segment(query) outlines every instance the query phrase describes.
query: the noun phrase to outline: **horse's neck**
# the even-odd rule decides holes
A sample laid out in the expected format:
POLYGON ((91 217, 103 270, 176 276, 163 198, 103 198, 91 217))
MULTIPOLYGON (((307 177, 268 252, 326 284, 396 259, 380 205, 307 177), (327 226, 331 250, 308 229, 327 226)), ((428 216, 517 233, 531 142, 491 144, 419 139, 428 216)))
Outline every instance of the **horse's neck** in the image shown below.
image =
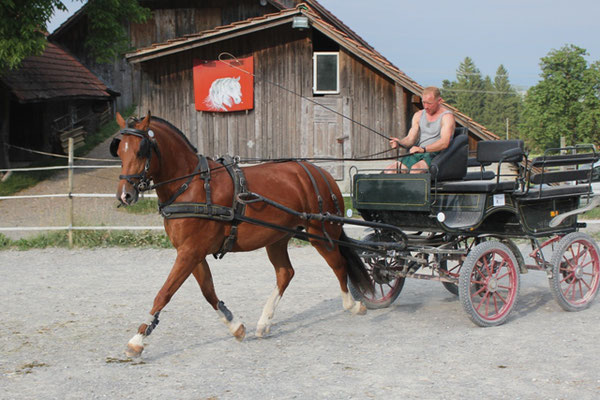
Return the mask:
POLYGON ((199 162, 198 156, 179 138, 171 138, 169 144, 161 146, 159 142, 159 150, 161 153, 161 163, 160 168, 154 179, 155 183, 167 182, 171 179, 176 181, 157 187, 157 193, 161 202, 165 201, 181 188, 188 180, 187 176, 193 173, 199 162))

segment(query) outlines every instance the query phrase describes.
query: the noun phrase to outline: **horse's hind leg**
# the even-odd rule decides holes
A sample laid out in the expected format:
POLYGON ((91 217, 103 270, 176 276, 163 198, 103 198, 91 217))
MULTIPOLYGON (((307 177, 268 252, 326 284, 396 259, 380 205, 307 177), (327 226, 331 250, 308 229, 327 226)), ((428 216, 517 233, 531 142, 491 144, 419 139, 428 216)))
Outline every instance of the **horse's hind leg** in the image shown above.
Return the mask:
POLYGON ((269 259, 275 268, 277 285, 268 299, 263 309, 263 311, 257 325, 256 336, 262 337, 270 332, 270 328, 272 323, 272 319, 276 308, 280 300, 294 275, 294 270, 291 264, 287 248, 291 236, 286 236, 277 242, 266 247, 267 252, 269 259))
MULTIPOLYGON (((343 308, 350 311, 352 314, 359 315, 366 314, 367 310, 366 306, 361 302, 355 301, 349 292, 347 284, 348 274, 348 260, 341 254, 339 246, 336 245, 332 250, 327 243, 317 240, 311 241, 311 243, 326 261, 333 271, 338 279, 340 285, 343 308)), ((322 232, 317 231, 312 233, 319 234, 322 232)))
POLYGON ((245 335, 245 327, 242 323, 235 320, 232 313, 227 308, 223 302, 218 299, 215 291, 211 272, 208 264, 205 259, 193 270, 193 274, 198 283, 205 298, 217 313, 219 317, 226 325, 233 336, 240 341, 244 339, 245 335))

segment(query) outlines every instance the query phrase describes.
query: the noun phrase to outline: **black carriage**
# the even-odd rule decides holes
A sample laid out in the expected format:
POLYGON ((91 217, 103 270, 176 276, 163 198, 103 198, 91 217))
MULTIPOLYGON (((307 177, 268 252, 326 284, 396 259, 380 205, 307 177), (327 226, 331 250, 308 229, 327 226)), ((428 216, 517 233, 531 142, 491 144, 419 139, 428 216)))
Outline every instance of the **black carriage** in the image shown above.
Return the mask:
POLYGON ((600 251, 593 237, 579 231, 586 224, 578 222, 578 215, 596 206, 600 199, 593 196, 591 185, 592 165, 599 157, 592 145, 548 150, 543 156, 529 160, 521 140, 483 141, 478 143, 476 158, 468 159, 467 135, 458 128, 450 147, 434 159, 428 174, 385 174, 380 171, 354 171, 352 194, 353 205, 367 223, 388 224, 399 229, 374 228, 373 232, 362 240, 361 256, 367 265, 376 288, 374 294, 363 293, 351 286, 352 296, 365 302, 368 308, 388 307, 401 292, 406 278, 438 280, 452 293, 459 296, 461 304, 473 322, 480 326, 493 326, 505 322, 514 306, 519 292, 520 275, 532 270, 546 271, 552 293, 560 306, 567 311, 577 311, 588 307, 597 294, 600 276, 600 251), (530 243, 533 263, 527 264, 518 244, 530 243), (551 255, 545 254, 544 249, 552 249, 551 255))

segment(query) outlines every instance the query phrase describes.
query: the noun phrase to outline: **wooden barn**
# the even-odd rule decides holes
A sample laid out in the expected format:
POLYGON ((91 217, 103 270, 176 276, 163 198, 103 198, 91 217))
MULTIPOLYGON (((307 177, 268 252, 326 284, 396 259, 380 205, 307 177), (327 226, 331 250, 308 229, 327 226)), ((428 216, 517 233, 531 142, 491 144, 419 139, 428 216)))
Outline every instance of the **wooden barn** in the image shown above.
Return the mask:
POLYGON ((113 99, 118 93, 111 92, 106 85, 70 54, 56 44, 48 43, 43 55, 26 57, 18 69, 8 72, 0 77, 0 104, 2 112, 1 137, 0 143, 7 143, 11 146, 2 146, 5 150, 1 157, 3 165, 8 166, 8 161, 16 162, 32 160, 40 157, 19 149, 20 148, 57 152, 64 151, 63 145, 68 137, 75 137, 77 143, 82 143, 86 133, 96 130, 98 126, 113 117, 113 99))

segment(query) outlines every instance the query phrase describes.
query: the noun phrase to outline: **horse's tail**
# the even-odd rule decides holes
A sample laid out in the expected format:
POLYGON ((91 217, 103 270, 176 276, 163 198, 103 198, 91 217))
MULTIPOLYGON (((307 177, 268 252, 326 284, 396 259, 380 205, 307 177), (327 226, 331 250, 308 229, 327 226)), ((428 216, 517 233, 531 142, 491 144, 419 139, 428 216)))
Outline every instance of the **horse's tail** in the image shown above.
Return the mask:
MULTIPOLYGON (((352 284, 363 293, 374 293, 374 286, 366 267, 363 262, 354 249, 348 246, 339 245, 340 252, 347 262, 347 269, 349 278, 352 284)), ((349 242, 351 241, 343 230, 339 239, 341 242, 349 242)))

